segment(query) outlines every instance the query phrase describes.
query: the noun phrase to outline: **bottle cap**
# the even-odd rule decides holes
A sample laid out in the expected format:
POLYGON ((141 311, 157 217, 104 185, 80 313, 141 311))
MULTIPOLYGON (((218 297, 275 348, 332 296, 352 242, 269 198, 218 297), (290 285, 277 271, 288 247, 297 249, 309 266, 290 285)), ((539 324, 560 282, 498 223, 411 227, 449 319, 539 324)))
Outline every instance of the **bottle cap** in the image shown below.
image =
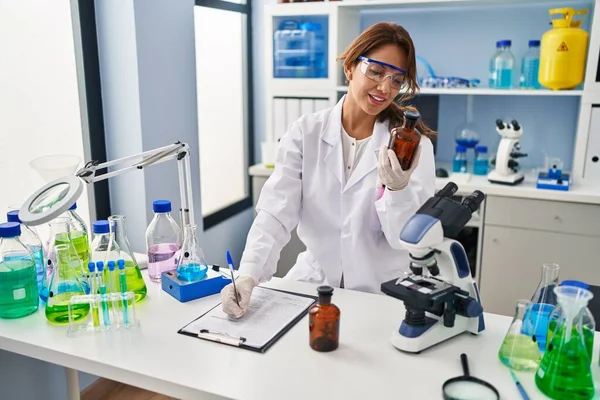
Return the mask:
POLYGON ((114 261, 108 261, 107 266, 109 271, 114 271, 115 269, 115 265, 114 261))
POLYGON ((462 145, 457 145, 455 151, 458 153, 465 153, 466 151, 466 147, 462 145))
POLYGON ((102 261, 98 261, 96 264, 97 271, 101 272, 102 271, 104 270, 104 263, 102 261))
POLYGON ((153 211, 156 213, 160 213, 171 212, 172 208, 171 207, 171 202, 168 200, 157 200, 153 202, 153 211))
POLYGON ((110 232, 109 223, 107 220, 98 220, 100 221, 95 221, 93 224, 93 233, 96 234, 105 234, 110 232))
POLYGON ((335 290, 330 286, 325 285, 323 286, 319 286, 317 289, 317 291, 319 295, 325 295, 325 296, 329 295, 329 296, 333 294, 333 290, 335 290))
POLYGON ((88 269, 90 273, 91 273, 95 272, 96 266, 97 265, 93 262, 88 262, 88 269))
POLYGON ((483 145, 479 145, 474 149, 479 153, 487 153, 488 149, 487 146, 483 145))
POLYGON ((530 48, 531 47, 539 47, 541 43, 540 40, 529 40, 528 44, 530 48))
POLYGON ((125 267, 125 261, 122 259, 120 259, 117 261, 118 267, 119 270, 123 270, 125 267))
POLYGON ((0 238, 9 238, 19 236, 21 233, 20 223, 14 222, 8 222, 0 224, 0 238))
POLYGON ((76 210, 77 208, 77 204, 76 202, 68 209, 71 210, 76 210))
POLYGON ((511 40, 501 40, 496 42, 496 46, 497 48, 504 47, 510 47, 512 43, 511 40))
POLYGON ((19 211, 20 210, 12 210, 7 213, 7 220, 8 222, 12 222, 21 223, 21 221, 18 215, 19 211))
POLYGON ((560 286, 570 286, 577 287, 588 290, 589 289, 589 285, 586 283, 581 281, 573 280, 565 280, 560 283, 560 286))
POLYGON ((404 113, 404 117, 409 120, 415 121, 419 119, 420 117, 420 116, 419 112, 412 110, 406 110, 404 113))

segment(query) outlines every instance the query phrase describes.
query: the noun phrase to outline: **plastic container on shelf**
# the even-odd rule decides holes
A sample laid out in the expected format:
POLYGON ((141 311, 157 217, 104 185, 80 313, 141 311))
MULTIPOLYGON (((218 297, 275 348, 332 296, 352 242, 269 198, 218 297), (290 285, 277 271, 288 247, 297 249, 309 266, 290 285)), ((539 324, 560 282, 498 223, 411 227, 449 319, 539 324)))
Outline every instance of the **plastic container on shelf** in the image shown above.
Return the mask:
POLYGON ((322 17, 316 17, 311 21, 295 20, 285 20, 280 23, 278 29, 274 33, 273 59, 274 64, 273 69, 275 78, 327 78, 327 26, 320 21, 322 17))

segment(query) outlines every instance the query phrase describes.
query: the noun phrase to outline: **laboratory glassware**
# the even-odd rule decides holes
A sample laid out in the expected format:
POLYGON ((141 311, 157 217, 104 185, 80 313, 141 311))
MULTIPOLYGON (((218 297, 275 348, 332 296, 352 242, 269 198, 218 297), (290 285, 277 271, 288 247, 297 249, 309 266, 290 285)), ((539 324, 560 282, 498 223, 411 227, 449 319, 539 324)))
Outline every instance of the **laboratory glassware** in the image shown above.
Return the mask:
POLYGON ((554 288, 558 287, 559 272, 560 266, 554 263, 543 263, 542 268, 541 280, 535 292, 531 299, 532 305, 524 319, 523 332, 535 338, 542 353, 546 350, 546 343, 547 339, 549 318, 557 303, 556 294, 555 296, 554 288))
POLYGON ((535 376, 536 386, 547 396, 556 400, 587 400, 594 398, 595 390, 591 370, 591 360, 587 349, 582 325, 581 312, 592 298, 593 294, 589 291, 580 287, 572 286, 561 286, 554 288, 554 292, 562 309, 562 313, 557 322, 556 327, 549 339, 549 343, 535 376))
MULTIPOLYGON (((76 212, 77 206, 75 202, 70 208, 55 219, 64 218, 68 226, 68 230, 64 230, 63 232, 69 232, 69 237, 75 248, 79 257, 83 264, 85 270, 90 260, 89 237, 87 228, 84 222, 76 212)), ((50 257, 50 251, 56 243, 51 243, 49 242, 47 247, 49 252, 48 257, 50 257)), ((51 237, 52 235, 52 222, 51 220, 50 225, 51 237)))
POLYGON ((473 148, 478 144, 480 139, 478 132, 479 129, 477 125, 474 121, 474 104, 473 106, 474 99, 472 95, 468 95, 466 99, 466 110, 465 121, 456 128, 455 135, 455 141, 457 145, 464 146, 466 149, 473 148))
POLYGON ((44 258, 44 251, 41 240, 36 232, 29 227, 21 223, 18 214, 19 210, 17 208, 16 210, 12 210, 7 213, 7 222, 15 222, 21 224, 20 228, 21 230, 20 239, 31 251, 35 257, 37 282, 40 299, 44 304, 47 299, 47 293, 46 264, 44 258))
POLYGON ((53 262, 56 258, 56 254, 54 254, 57 245, 66 244, 70 250, 70 263, 71 267, 77 275, 82 284, 86 294, 89 293, 89 285, 87 279, 87 263, 84 267, 81 255, 86 256, 89 260, 89 246, 87 242, 87 235, 81 235, 81 231, 72 231, 72 225, 69 218, 61 216, 50 222, 50 238, 48 242, 48 249, 47 272, 48 279, 50 280, 53 273, 53 268, 57 265, 53 262))
POLYGON ((39 294, 36 275, 36 267, 35 256, 27 246, 20 240, 21 226, 17 221, 0 224, 0 318, 11 319, 23 317, 36 312, 39 306, 39 294))
POLYGON ((109 260, 117 260, 120 253, 118 245, 114 239, 114 235, 110 231, 110 224, 108 220, 102 220, 93 222, 92 226, 94 237, 91 246, 91 261, 96 262, 101 261, 105 266, 109 260))
MULTIPOLYGON (((52 252, 53 256, 49 262, 53 264, 49 288, 49 295, 45 311, 46 317, 51 323, 58 324, 64 324, 69 323, 69 304, 71 297, 85 294, 84 286, 82 282, 81 276, 78 270, 82 269, 80 261, 72 245, 69 242, 55 245, 52 252)), ((90 308, 90 304, 80 304, 72 308, 72 317, 76 320, 84 318, 88 315, 90 308)))
POLYGON ((389 141, 388 148, 394 151, 403 170, 406 171, 412 166, 413 160, 420 142, 421 135, 415 127, 420 118, 420 114, 416 111, 410 110, 404 111, 404 121, 402 126, 392 128, 389 141))
POLYGON ((500 399, 500 395, 498 391, 494 386, 487 382, 475 377, 470 374, 467 355, 463 352, 460 357, 463 371, 463 375, 446 380, 442 387, 443 396, 444 400, 466 399, 489 400, 496 400, 500 399))
POLYGON ((521 65, 520 84, 520 88, 525 89, 540 89, 540 85, 538 80, 540 53, 540 40, 530 40, 528 44, 529 48, 522 59, 521 65))
POLYGON ((196 225, 184 225, 183 240, 183 244, 181 248, 180 255, 177 267, 177 275, 180 280, 189 282, 196 281, 203 279, 206 275, 208 268, 202 248, 201 248, 197 238, 196 225))
POLYGON ((310 347, 315 350, 321 352, 333 351, 338 348, 339 342, 340 317, 341 313, 339 308, 331 302, 333 291, 332 286, 320 286, 317 288, 318 296, 318 303, 313 305, 309 310, 309 338, 310 347))
POLYGON ((456 152, 453 160, 453 164, 452 171, 456 173, 467 173, 467 161, 466 148, 461 145, 456 145, 456 152))
POLYGON ((473 168, 473 173, 476 175, 487 175, 488 173, 489 165, 488 150, 487 146, 480 145, 475 147, 475 156, 473 168))
POLYGON ((496 43, 497 50, 492 57, 490 61, 489 78, 489 87, 497 89, 510 89, 513 85, 513 77, 515 61, 515 58, 510 49, 511 45, 511 40, 501 40, 496 43))
POLYGON ((516 309, 512 322, 499 350, 498 355, 503 364, 512 369, 526 371, 535 371, 538 367, 542 356, 538 345, 532 335, 523 330, 524 319, 533 305, 529 300, 518 300, 516 304, 516 309))
MULTIPOLYGON (((114 215, 109 217, 110 227, 113 231, 113 237, 118 247, 119 255, 112 261, 124 260, 124 269, 127 281, 128 290, 135 293, 135 301, 138 302, 145 298, 147 294, 147 288, 141 273, 140 269, 130 245, 127 237, 126 224, 126 217, 122 215, 114 215)), ((105 279, 110 292, 113 282, 108 275, 105 279)), ((107 269, 107 275, 111 272, 107 269)))
POLYGON ((171 202, 167 200, 157 200, 153 202, 153 210, 155 214, 146 231, 146 239, 148 259, 148 273, 151 280, 155 282, 160 282, 162 272, 171 271, 177 268, 178 259, 182 241, 180 228, 171 216, 171 202))
POLYGON ((76 171, 81 162, 81 158, 75 155, 65 154, 56 154, 52 155, 47 155, 36 158, 30 161, 29 164, 47 183, 66 176, 72 176, 76 171))

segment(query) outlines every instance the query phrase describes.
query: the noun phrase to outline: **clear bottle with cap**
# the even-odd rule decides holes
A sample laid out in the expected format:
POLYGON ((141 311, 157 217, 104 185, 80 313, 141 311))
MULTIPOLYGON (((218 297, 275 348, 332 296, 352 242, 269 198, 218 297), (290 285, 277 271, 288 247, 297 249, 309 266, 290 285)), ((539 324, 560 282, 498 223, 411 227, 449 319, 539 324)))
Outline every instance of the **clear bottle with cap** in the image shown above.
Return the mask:
POLYGON ((515 58, 511 51, 511 40, 501 40, 496 43, 497 50, 490 60, 489 75, 489 87, 497 89, 509 89, 513 87, 513 78, 515 63, 515 58))
POLYGON ((20 239, 21 225, 15 222, 0 223, 0 318, 11 319, 23 317, 36 312, 39 306, 39 294, 37 280, 35 256, 31 251, 20 239))
POLYGON ((466 148, 461 145, 456 145, 456 152, 453 161, 453 165, 452 172, 457 173, 467 173, 467 159, 466 148))
MULTIPOLYGON (((129 243, 126 230, 126 217, 122 215, 113 215, 108 218, 114 239, 118 247, 119 255, 113 260, 124 260, 125 271, 127 282, 127 286, 135 295, 135 302, 139 302, 147 296, 147 288, 143 278, 136 259, 129 243)), ((108 276, 105 276, 105 282, 109 282, 108 276)), ((104 274, 109 274, 107 269, 104 274)))
POLYGON ((36 272, 39 296, 41 301, 45 303, 47 299, 48 293, 47 287, 48 283, 46 276, 46 263, 44 257, 44 250, 40 239, 37 233, 26 225, 22 224, 18 214, 19 210, 12 210, 7 213, 7 222, 15 222, 21 224, 21 232, 20 239, 31 251, 34 255, 36 264, 36 272))
POLYGON ((473 171, 474 175, 487 175, 489 167, 489 161, 488 150, 487 146, 481 145, 475 147, 475 157, 473 165, 473 171))
POLYGON ((151 280, 157 282, 161 282, 161 273, 175 270, 177 267, 179 255, 182 243, 182 234, 180 228, 171 216, 171 202, 168 200, 157 200, 153 202, 153 210, 155 214, 146 231, 146 240, 148 259, 148 273, 151 280))
POLYGON ((520 80, 520 89, 540 89, 541 87, 538 80, 540 57, 540 48, 541 40, 529 40, 528 45, 529 49, 522 58, 520 80))
POLYGON ((408 170, 412 166, 413 160, 421 139, 421 135, 416 128, 416 125, 420 119, 420 115, 417 111, 411 110, 406 110, 404 113, 404 124, 400 127, 394 127, 391 132, 388 148, 394 151, 399 161, 401 166, 404 171, 408 170))
POLYGON ((332 351, 338 348, 339 342, 340 318, 341 314, 339 308, 331 302, 333 291, 332 286, 320 286, 317 288, 318 296, 318 303, 314 305, 310 308, 308 313, 309 317, 309 343, 311 348, 317 351, 322 352, 332 351))
POLYGON ((91 261, 96 262, 101 261, 105 265, 111 260, 117 260, 120 253, 119 248, 110 231, 110 224, 108 220, 100 220, 94 222, 92 226, 94 237, 91 246, 91 261))

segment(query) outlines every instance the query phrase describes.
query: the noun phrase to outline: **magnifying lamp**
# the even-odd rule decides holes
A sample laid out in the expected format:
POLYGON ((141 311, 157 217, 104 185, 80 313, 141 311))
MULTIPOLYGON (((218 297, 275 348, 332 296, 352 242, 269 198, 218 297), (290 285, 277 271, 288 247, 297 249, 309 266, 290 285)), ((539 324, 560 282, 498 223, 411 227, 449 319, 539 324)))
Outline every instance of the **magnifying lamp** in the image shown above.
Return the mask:
POLYGON ((194 224, 189 154, 189 146, 185 143, 177 142, 171 145, 100 164, 96 161, 91 161, 72 175, 53 180, 39 189, 26 200, 19 211, 19 218, 25 225, 34 226, 46 223, 51 221, 69 209, 77 200, 83 191, 84 186, 133 170, 139 170, 169 160, 177 160, 178 164, 180 195, 181 197, 182 225, 194 224), (101 170, 118 165, 125 163, 129 164, 111 172, 97 173, 101 170))
POLYGON ((463 376, 454 377, 446 381, 443 385, 443 396, 444 400, 497 400, 501 398, 496 388, 487 382, 470 375, 469 370, 467 355, 462 353, 460 357, 463 370, 463 376))

